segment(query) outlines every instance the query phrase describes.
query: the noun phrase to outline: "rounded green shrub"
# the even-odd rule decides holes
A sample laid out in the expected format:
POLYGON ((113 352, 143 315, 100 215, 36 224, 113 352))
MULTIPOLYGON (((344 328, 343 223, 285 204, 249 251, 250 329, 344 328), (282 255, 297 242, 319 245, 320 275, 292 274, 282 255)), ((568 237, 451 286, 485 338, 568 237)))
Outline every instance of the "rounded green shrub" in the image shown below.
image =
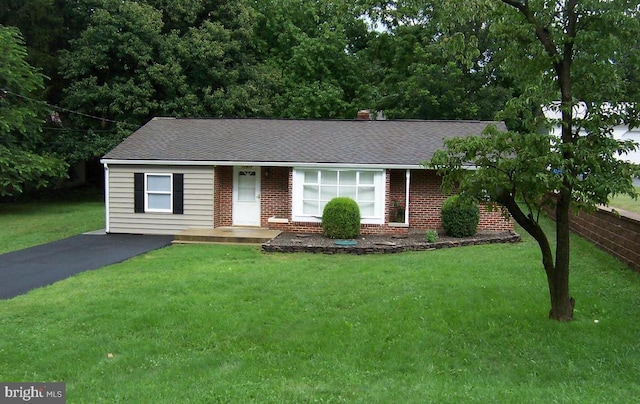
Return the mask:
POLYGON ((330 238, 341 239, 349 239, 357 237, 360 231, 360 212, 358 204, 353 199, 346 197, 337 197, 329 201, 324 208, 322 218, 322 228, 325 235, 330 238))
POLYGON ((441 211, 441 215, 442 225, 447 235, 454 237, 467 237, 475 235, 479 221, 479 211, 478 207, 475 203, 464 201, 457 194, 444 201, 441 211))

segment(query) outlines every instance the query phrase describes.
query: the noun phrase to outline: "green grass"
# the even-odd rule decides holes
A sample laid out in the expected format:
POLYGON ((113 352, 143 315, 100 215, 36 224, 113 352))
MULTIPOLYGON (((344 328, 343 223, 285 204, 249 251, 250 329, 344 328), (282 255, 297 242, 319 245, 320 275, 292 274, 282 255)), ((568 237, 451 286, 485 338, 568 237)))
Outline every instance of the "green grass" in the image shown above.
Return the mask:
POLYGON ((575 320, 565 325, 547 320, 548 294, 537 247, 529 237, 514 245, 488 245, 426 252, 363 256, 294 254, 263 254, 256 247, 174 245, 122 263, 87 273, 0 303, 0 381, 65 381, 69 403, 174 403, 178 402, 293 403, 319 402, 402 403, 447 402, 566 403, 635 402, 640 395, 640 355, 638 311, 640 307, 638 275, 581 239, 573 238, 572 293, 577 299, 575 320))
POLYGON ((100 196, 74 194, 62 200, 54 201, 39 201, 27 203, 0 203, 0 254, 33 246, 79 234, 85 232, 104 228, 104 202, 100 196))
MULTIPOLYGON (((634 199, 627 195, 620 195, 613 198, 610 202, 610 207, 621 209, 640 214, 640 199, 634 199)), ((636 192, 640 193, 640 187, 636 187, 636 192)))

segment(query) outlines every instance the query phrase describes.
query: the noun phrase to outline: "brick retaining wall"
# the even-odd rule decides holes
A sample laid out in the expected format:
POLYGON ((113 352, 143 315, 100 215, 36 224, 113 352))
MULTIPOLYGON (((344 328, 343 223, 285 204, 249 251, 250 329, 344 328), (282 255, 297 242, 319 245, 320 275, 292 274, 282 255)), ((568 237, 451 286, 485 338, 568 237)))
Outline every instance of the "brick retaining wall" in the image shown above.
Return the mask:
POLYGON ((581 212, 571 217, 570 227, 573 232, 592 242, 599 248, 626 263, 629 267, 635 271, 640 272, 640 215, 631 212, 621 211, 617 214, 610 208, 603 207, 592 213, 581 212))
POLYGON ((623 212, 619 211, 619 215, 614 213, 610 208, 601 208, 591 214, 583 212, 573 217, 571 221, 571 228, 574 232, 591 241, 600 248, 624 262, 634 270, 640 272, 640 215, 629 212, 623 212))

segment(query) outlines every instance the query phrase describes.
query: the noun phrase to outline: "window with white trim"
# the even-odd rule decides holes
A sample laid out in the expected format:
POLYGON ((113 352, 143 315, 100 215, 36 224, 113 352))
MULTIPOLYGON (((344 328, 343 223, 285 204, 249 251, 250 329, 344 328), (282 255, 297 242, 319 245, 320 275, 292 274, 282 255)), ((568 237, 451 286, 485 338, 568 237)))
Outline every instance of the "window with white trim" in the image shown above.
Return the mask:
POLYGON ((150 212, 172 212, 172 174, 145 174, 145 211, 150 212))
POLYGON ((332 199, 336 197, 349 197, 355 200, 359 205, 362 219, 362 223, 384 224, 384 170, 323 169, 313 169, 302 168, 294 169, 293 190, 293 212, 294 220, 320 221, 325 205, 332 199))

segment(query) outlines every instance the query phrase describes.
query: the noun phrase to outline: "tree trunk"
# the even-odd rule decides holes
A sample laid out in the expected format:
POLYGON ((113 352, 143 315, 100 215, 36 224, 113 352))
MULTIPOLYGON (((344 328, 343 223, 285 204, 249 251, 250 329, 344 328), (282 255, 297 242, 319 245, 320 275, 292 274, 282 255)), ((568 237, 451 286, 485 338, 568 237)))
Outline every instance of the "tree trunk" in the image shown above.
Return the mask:
POLYGON ((570 295, 569 288, 570 239, 570 230, 569 226, 570 214, 570 204, 571 192, 569 188, 559 193, 556 208, 556 254, 555 265, 551 268, 545 268, 547 276, 550 294, 551 308, 549 314, 549 318, 559 321, 571 321, 573 316, 575 301, 570 295))
MULTIPOLYGON (((573 188, 572 182, 577 176, 572 165, 573 157, 573 147, 576 141, 573 135, 573 104, 571 70, 574 41, 566 39, 563 48, 562 61, 555 63, 555 67, 561 96, 562 126, 561 139, 562 146, 561 148, 562 156, 566 163, 563 169, 564 178, 562 187, 559 191, 556 208, 556 248, 555 267, 552 273, 547 272, 551 302, 549 318, 559 321, 572 321, 575 301, 569 294, 570 237, 570 213, 573 188)), ((566 6, 567 26, 567 36, 575 39, 577 15, 575 11, 577 0, 570 0, 566 6)))
POLYGON ((574 298, 569 296, 568 277, 568 271, 559 271, 555 270, 557 275, 549 279, 549 287, 551 302, 551 308, 549 312, 549 318, 558 321, 572 321, 575 303, 574 298))
MULTIPOLYGON (((571 181, 577 177, 572 166, 573 154, 573 147, 576 140, 573 135, 573 105, 571 67, 573 61, 575 40, 578 28, 577 24, 579 15, 576 11, 579 0, 568 0, 563 6, 563 16, 565 27, 565 35, 558 43, 547 28, 546 22, 538 20, 528 1, 512 0, 502 0, 502 2, 517 9, 533 27, 537 38, 552 61, 561 97, 562 125, 561 139, 562 143, 561 151, 565 164, 562 168, 565 179, 559 193, 556 208, 556 252, 555 263, 552 262, 552 256, 546 237, 537 223, 533 223, 524 216, 514 217, 518 223, 523 222, 528 226, 522 226, 538 240, 543 254, 543 263, 547 276, 551 302, 549 318, 560 321, 572 321, 575 301, 569 294, 569 282, 570 240, 569 219, 571 203, 572 187, 571 181)), ((509 211, 513 209, 520 210, 514 205, 509 211)))
POLYGON ((573 317, 574 300, 569 294, 569 219, 571 190, 560 192, 556 206, 556 233, 557 239, 555 264, 553 257, 551 246, 542 228, 533 218, 524 214, 511 193, 506 192, 498 198, 498 202, 507 208, 516 222, 522 226, 538 242, 542 255, 542 261, 547 277, 551 303, 549 318, 559 321, 570 321, 573 317))

